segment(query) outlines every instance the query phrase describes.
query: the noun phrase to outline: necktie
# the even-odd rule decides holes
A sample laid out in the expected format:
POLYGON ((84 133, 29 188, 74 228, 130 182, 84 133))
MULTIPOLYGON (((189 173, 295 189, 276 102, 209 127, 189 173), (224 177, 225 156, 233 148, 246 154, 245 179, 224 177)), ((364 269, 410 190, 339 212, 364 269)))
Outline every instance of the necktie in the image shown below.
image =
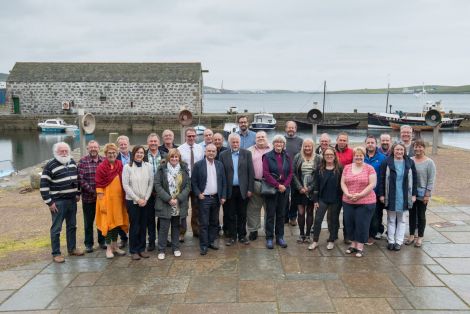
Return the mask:
POLYGON ((190 146, 190 158, 191 170, 193 169, 194 165, 194 153, 193 146, 190 146))

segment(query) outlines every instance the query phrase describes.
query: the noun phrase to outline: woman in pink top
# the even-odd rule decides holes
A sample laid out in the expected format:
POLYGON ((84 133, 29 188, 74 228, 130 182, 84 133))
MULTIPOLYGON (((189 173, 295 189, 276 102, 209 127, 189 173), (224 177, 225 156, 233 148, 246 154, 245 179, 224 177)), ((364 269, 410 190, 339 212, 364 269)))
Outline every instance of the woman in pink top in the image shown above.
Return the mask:
POLYGON ((345 166, 341 178, 341 187, 343 191, 343 212, 345 225, 347 232, 346 237, 352 241, 351 246, 346 251, 347 254, 356 253, 356 257, 362 257, 364 254, 364 244, 368 239, 369 229, 370 223, 376 202, 376 196, 373 190, 377 181, 376 173, 373 167, 363 162, 366 152, 363 147, 357 147, 353 150, 354 154, 353 163, 345 166))

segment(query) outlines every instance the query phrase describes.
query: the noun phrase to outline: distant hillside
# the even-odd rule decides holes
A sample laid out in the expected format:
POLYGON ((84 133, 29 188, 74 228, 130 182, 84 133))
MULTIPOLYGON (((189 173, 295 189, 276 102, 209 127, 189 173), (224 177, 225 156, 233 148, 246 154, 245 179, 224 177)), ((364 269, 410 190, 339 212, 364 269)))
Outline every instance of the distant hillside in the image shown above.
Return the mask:
MULTIPOLYGON (((456 86, 427 85, 424 86, 425 91, 429 94, 442 94, 465 93, 470 93, 470 85, 456 86)), ((364 88, 366 89, 347 90, 337 91, 329 91, 329 93, 346 94, 380 94, 387 93, 387 88, 377 89, 370 89, 364 88)), ((423 86, 411 86, 407 87, 390 88, 390 93, 396 94, 419 93, 423 90, 423 86)))
POLYGON ((0 73, 0 81, 6 81, 8 77, 8 74, 2 73, 0 73))
POLYGON ((296 93, 314 93, 311 91, 303 91, 283 90, 260 90, 256 89, 244 90, 236 90, 222 89, 206 86, 205 85, 203 90, 204 94, 275 94, 296 93))

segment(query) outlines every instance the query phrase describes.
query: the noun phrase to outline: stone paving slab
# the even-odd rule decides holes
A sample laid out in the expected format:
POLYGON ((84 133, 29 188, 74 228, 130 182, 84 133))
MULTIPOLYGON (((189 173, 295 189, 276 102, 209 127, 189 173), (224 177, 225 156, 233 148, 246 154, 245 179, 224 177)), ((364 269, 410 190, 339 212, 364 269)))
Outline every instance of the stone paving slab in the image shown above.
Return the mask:
POLYGON ((400 252, 387 251, 385 238, 365 248, 366 254, 362 259, 345 254, 346 245, 339 239, 333 250, 326 250, 327 229, 322 231, 319 248, 314 251, 307 250, 307 245, 296 243, 299 228, 286 226, 287 249, 266 250, 263 236, 247 245, 224 246, 222 238, 219 251, 210 250, 206 256, 200 256, 197 240, 188 235, 181 247, 183 256, 175 258, 168 249, 166 260, 158 260, 154 251, 149 259, 133 261, 127 256, 107 260, 102 249, 82 257, 67 257, 65 264, 55 264, 48 261, 37 262, 0 272, 0 312, 65 313, 277 313, 461 313, 470 312, 470 242, 467 237, 470 233, 470 220, 463 220, 470 212, 470 207, 441 207, 429 211, 429 223, 439 222, 440 228, 435 225, 426 229, 424 247, 403 246, 400 252))

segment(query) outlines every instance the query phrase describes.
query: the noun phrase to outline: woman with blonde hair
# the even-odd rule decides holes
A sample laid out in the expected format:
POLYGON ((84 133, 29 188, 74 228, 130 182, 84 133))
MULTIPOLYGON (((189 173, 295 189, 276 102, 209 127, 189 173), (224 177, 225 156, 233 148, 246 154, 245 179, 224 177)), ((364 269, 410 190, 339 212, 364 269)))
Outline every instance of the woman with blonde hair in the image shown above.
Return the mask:
POLYGON ((295 155, 293 163, 293 176, 292 181, 293 189, 291 202, 298 206, 298 224, 300 232, 298 243, 306 243, 310 242, 310 233, 313 223, 314 216, 313 213, 313 192, 316 181, 315 178, 315 173, 319 166, 321 161, 321 157, 315 153, 315 145, 312 139, 308 138, 303 141, 301 151, 295 155))
POLYGON ((156 215, 160 222, 160 227, 158 233, 158 248, 159 252, 157 257, 161 260, 165 259, 165 252, 169 230, 171 225, 171 242, 173 253, 175 257, 181 257, 181 252, 179 246, 179 237, 180 219, 186 219, 188 212, 188 199, 191 183, 189 175, 189 171, 186 163, 181 160, 181 155, 178 149, 174 148, 169 150, 166 158, 157 169, 155 180, 155 188, 157 195, 156 206, 155 204, 156 215))
POLYGON ((127 234, 129 222, 125 202, 124 193, 122 185, 122 173, 123 167, 121 161, 116 159, 118 152, 118 148, 114 143, 109 143, 104 146, 105 160, 97 167, 96 176, 96 191, 97 195, 96 214, 96 223, 97 227, 105 237, 107 246, 106 257, 113 258, 115 252, 118 256, 127 254, 117 246, 117 236, 120 228, 127 234))
POLYGON ((347 238, 352 241, 351 245, 346 251, 347 254, 356 253, 356 257, 362 257, 364 253, 363 249, 365 244, 368 240, 370 223, 376 202, 376 196, 374 190, 377 180, 376 173, 373 167, 364 162, 366 151, 364 147, 356 147, 353 151, 353 163, 345 166, 341 178, 341 186, 343 193, 342 202, 343 200, 343 214, 345 219, 347 238))

